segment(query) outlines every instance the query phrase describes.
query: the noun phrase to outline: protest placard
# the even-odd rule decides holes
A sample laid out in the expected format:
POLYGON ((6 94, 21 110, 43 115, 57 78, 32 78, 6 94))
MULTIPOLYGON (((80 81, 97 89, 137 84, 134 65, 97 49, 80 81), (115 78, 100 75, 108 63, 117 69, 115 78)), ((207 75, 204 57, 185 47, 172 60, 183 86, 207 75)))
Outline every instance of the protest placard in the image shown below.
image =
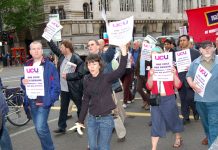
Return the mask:
POLYGON ((191 63, 191 60, 190 49, 185 49, 187 50, 182 50, 175 53, 176 55, 176 61, 177 69, 179 73, 182 72, 187 71, 187 70, 189 67, 191 63))
POLYGON ((64 71, 62 72, 67 73, 74 73, 76 69, 77 65, 71 62, 67 62, 65 66, 64 67, 64 71))
POLYGON ((201 65, 199 65, 196 72, 194 79, 194 81, 201 90, 200 94, 199 92, 198 94, 203 97, 204 95, 205 89, 208 82, 212 75, 208 70, 201 65))
POLYGON ((173 63, 172 52, 167 52, 169 53, 153 54, 152 55, 152 68, 154 69, 154 73, 153 80, 158 81, 173 81, 173 75, 172 71, 173 63))
POLYGON ((128 42, 132 40, 132 36, 133 30, 134 19, 132 15, 131 17, 128 18, 120 21, 112 22, 109 23, 108 27, 107 31, 108 29, 109 40, 109 44, 119 46, 127 44, 128 42))
POLYGON ((29 82, 28 83, 25 87, 26 87, 26 91, 27 95, 33 95, 40 96, 44 96, 44 84, 43 71, 43 67, 41 66, 25 66, 24 69, 24 75, 26 80, 27 78, 29 82))
POLYGON ((57 32, 63 28, 63 26, 61 26, 59 22, 55 20, 53 20, 49 21, 49 22, 46 26, 46 27, 42 36, 44 38, 48 41, 50 42, 53 37, 57 32))
POLYGON ((154 44, 150 44, 146 42, 143 42, 142 44, 141 55, 141 59, 148 61, 151 61, 151 53, 152 49, 155 45, 154 44))

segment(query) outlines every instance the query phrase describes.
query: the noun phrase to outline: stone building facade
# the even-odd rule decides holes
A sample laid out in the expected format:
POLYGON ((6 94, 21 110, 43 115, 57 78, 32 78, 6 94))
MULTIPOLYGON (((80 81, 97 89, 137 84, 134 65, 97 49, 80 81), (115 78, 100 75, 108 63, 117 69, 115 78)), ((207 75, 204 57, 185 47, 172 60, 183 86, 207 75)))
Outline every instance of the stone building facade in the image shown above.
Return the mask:
MULTIPOLYGON (((134 36, 139 37, 143 37, 149 34, 153 36, 165 35, 178 34, 178 30, 180 26, 187 24, 187 17, 184 10, 189 9, 207 6, 214 5, 218 4, 218 0, 44 0, 44 5, 45 21, 42 27, 48 22, 48 15, 52 13, 59 13, 60 17, 61 24, 63 25, 62 34, 62 39, 69 39, 73 41, 73 43, 86 43, 90 39, 97 39, 102 37, 102 33, 106 30, 104 21, 101 16, 102 8, 105 8, 108 21, 112 21, 124 19, 133 15, 134 17, 134 36)), ((33 34, 35 38, 39 38, 43 31, 43 28, 40 28, 40 31, 37 31, 33 34)))

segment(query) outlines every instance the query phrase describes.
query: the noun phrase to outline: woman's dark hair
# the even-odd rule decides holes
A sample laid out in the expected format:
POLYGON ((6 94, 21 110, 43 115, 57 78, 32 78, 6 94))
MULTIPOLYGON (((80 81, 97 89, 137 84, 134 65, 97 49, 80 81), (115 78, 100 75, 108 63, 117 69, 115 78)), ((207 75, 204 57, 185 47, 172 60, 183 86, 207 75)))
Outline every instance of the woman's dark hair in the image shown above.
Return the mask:
POLYGON ((69 40, 64 40, 60 43, 62 44, 67 48, 69 48, 72 53, 74 52, 73 45, 71 41, 69 40))
POLYGON ((100 67, 100 71, 101 73, 104 69, 104 63, 101 57, 99 56, 101 55, 95 54, 91 54, 93 53, 89 54, 86 58, 85 63, 87 70, 88 68, 88 63, 99 62, 100 67))

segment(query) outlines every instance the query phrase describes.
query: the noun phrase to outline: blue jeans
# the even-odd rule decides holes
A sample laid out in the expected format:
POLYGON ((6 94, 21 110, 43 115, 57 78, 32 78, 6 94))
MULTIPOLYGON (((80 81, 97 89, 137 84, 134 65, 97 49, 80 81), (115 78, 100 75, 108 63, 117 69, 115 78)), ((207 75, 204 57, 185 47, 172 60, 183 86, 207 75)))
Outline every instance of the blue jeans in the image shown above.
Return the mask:
POLYGON ((50 108, 44 108, 40 106, 36 106, 34 100, 31 100, 30 103, 31 113, 36 132, 40 140, 41 144, 43 150, 54 150, 54 147, 50 132, 49 127, 47 122, 49 113, 50 112, 50 108))
POLYGON ((208 139, 208 146, 210 147, 211 145, 218 136, 218 106, 218 102, 196 102, 196 107, 198 112, 201 119, 202 124, 206 135, 208 139))
POLYGON ((7 129, 5 124, 5 120, 4 119, 2 130, 2 134, 0 138, 0 149, 3 150, 13 150, 11 140, 7 129))
POLYGON ((110 115, 102 117, 95 117, 91 115, 90 114, 87 121, 88 133, 88 141, 90 149, 91 150, 110 150, 110 144, 112 136, 112 131, 114 127, 114 124, 113 117, 110 115))

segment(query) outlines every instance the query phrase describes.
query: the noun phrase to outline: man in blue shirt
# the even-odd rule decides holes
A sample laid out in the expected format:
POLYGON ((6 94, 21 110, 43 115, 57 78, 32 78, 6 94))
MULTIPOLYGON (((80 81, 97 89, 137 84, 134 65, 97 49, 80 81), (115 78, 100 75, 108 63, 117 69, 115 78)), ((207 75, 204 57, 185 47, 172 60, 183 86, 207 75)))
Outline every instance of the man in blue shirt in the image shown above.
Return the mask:
POLYGON ((218 91, 217 93, 218 85, 218 56, 215 55, 215 47, 214 47, 212 42, 208 41, 203 41, 200 47, 200 51, 202 55, 194 61, 192 63, 190 67, 186 76, 188 82, 190 86, 195 92, 194 100, 196 101, 196 108, 200 116, 203 127, 206 135, 208 139, 208 146, 210 147, 211 145, 217 137, 218 135, 218 118, 217 120, 218 112, 218 91), (197 71, 197 69, 199 65, 201 65, 209 71, 212 75, 207 84, 205 90, 203 97, 198 94, 202 91, 197 85, 194 81, 195 75, 197 71))

